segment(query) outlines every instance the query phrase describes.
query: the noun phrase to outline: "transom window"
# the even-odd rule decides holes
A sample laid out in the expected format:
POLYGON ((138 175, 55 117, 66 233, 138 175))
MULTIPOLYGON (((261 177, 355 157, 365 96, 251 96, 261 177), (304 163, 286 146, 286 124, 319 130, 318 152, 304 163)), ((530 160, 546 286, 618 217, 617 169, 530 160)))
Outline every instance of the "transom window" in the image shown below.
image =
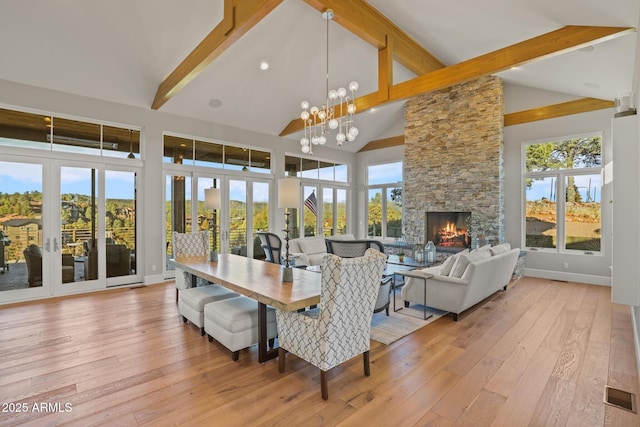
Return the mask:
POLYGON ((584 135, 580 136, 524 144, 524 165, 523 178, 525 199, 524 238, 525 246, 533 250, 544 249, 553 249, 557 251, 579 251, 586 254, 600 252, 601 246, 602 135, 584 135))

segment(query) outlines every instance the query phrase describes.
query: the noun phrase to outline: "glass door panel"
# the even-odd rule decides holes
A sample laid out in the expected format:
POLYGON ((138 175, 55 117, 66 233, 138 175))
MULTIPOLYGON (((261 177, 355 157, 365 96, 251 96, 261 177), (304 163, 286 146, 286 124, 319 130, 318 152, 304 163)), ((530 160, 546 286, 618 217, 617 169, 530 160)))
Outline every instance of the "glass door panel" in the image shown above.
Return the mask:
MULTIPOLYGON (((165 230, 166 236, 166 246, 167 260, 172 257, 171 238, 172 231, 176 231, 182 233, 191 232, 192 228, 191 219, 191 177, 182 175, 167 175, 165 182, 165 210, 166 226, 165 230)), ((166 263, 165 270, 174 270, 173 266, 166 263)))
POLYGON ((60 224, 62 264, 61 276, 57 282, 64 284, 70 284, 81 281, 98 279, 98 254, 99 248, 97 244, 98 230, 97 216, 98 208, 98 173, 97 169, 78 167, 68 167, 62 166, 60 170, 60 224))
POLYGON ((231 253, 243 256, 247 256, 247 185, 246 181, 236 180, 229 180, 229 193, 228 206, 229 220, 228 224, 229 228, 228 232, 229 244, 231 253))
POLYGON ((304 237, 311 236, 315 236, 317 233, 317 222, 318 202, 316 192, 317 194, 317 187, 313 186, 304 186, 303 194, 304 198, 303 218, 304 230, 304 237))
POLYGON ((136 172, 106 170, 105 175, 105 193, 106 197, 105 206, 105 240, 106 272, 107 278, 125 276, 136 274, 137 270, 136 264, 137 260, 136 239, 137 233, 136 208, 137 204, 136 193, 136 172))
POLYGON ((211 188, 220 188, 220 180, 215 178, 199 177, 197 180, 197 197, 196 201, 197 207, 197 227, 198 231, 209 231, 209 248, 215 248, 219 253, 221 249, 220 240, 220 209, 208 209, 205 202, 205 190, 211 188))
POLYGON ((252 203, 253 211, 252 215, 253 221, 252 228, 253 240, 253 258, 258 259, 265 259, 266 256, 260 244, 260 240, 257 235, 257 231, 269 231, 269 183, 265 182, 253 182, 252 203))
POLYGON ((45 166, 42 164, 7 161, 0 161, 0 179, 3 191, 0 191, 0 292, 0 300, 6 301, 31 298, 48 294, 49 280, 46 258, 50 252, 46 252, 43 243, 43 236, 46 226, 43 222, 43 210, 48 207, 44 198, 44 186, 45 166))

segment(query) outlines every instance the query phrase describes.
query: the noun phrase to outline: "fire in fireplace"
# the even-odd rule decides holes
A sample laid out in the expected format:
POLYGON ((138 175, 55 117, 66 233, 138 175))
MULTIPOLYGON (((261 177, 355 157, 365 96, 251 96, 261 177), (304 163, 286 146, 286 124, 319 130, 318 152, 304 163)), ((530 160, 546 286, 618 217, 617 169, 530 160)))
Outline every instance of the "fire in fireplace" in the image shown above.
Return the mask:
POLYGON ((427 212, 425 216, 426 241, 433 241, 436 246, 456 248, 465 248, 470 246, 470 238, 467 231, 467 225, 471 216, 471 212, 427 212))

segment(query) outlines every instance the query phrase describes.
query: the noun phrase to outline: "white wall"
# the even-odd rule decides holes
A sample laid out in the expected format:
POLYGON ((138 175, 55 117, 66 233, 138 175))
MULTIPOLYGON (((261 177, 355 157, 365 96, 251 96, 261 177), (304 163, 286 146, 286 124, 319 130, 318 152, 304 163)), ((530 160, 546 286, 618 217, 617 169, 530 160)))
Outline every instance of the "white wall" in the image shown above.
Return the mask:
MULTIPOLYGON (((143 259, 142 272, 145 278, 145 283, 155 283, 163 280, 162 268, 165 257, 163 241, 165 225, 163 216, 164 206, 162 195, 164 185, 162 155, 163 150, 162 132, 169 132, 207 139, 213 139, 223 142, 273 150, 274 171, 278 171, 275 178, 284 176, 284 154, 301 155, 299 141, 292 140, 168 114, 154 110, 128 106, 0 80, 0 106, 8 108, 26 109, 96 121, 107 121, 119 125, 143 128, 143 177, 142 188, 139 192, 142 213, 139 225, 143 234, 143 248, 139 248, 143 259)), ((314 148, 316 158, 354 165, 355 154, 324 147, 314 148)), ((282 230, 284 226, 284 210, 276 209, 276 230, 282 230)))

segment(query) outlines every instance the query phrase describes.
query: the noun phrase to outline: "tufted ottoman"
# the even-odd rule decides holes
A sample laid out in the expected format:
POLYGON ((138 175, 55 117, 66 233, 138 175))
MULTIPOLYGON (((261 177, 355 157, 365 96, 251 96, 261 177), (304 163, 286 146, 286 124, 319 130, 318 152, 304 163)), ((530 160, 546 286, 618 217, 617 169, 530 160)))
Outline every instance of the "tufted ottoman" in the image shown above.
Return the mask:
POLYGON ((217 284, 195 287, 181 290, 179 293, 178 305, 179 313, 182 315, 184 322, 191 321, 193 324, 201 329, 201 334, 204 335, 204 311, 205 305, 217 301, 237 297, 240 295, 217 284))
MULTIPOLYGON (((237 297, 213 302, 206 305, 204 309, 204 329, 210 340, 214 339, 233 352, 232 359, 238 361, 239 350, 249 347, 258 342, 258 302, 245 296, 237 297)), ((277 334, 275 311, 274 307, 267 307, 267 336, 271 347, 273 347, 273 341, 277 334)))

